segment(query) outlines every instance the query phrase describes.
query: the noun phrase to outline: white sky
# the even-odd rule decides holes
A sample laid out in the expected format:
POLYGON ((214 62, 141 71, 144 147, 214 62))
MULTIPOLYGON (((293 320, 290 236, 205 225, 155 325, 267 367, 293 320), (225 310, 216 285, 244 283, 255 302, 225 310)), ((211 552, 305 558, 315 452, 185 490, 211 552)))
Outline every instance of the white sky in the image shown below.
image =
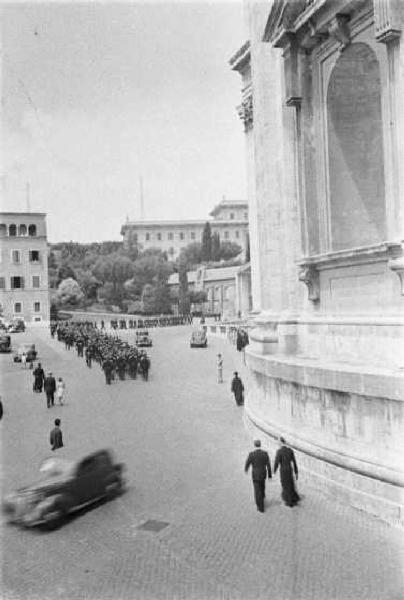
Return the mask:
POLYGON ((128 215, 131 220, 140 218, 139 175, 143 175, 145 219, 204 218, 223 195, 230 199, 246 199, 246 185, 243 129, 235 108, 240 102, 241 79, 228 65, 229 58, 245 41, 242 3, 113 3, 14 3, 2 8, 3 65, 2 76, 3 210, 26 210, 26 182, 30 184, 30 210, 48 212, 48 236, 50 241, 100 241, 106 239, 121 239, 120 228, 128 215))

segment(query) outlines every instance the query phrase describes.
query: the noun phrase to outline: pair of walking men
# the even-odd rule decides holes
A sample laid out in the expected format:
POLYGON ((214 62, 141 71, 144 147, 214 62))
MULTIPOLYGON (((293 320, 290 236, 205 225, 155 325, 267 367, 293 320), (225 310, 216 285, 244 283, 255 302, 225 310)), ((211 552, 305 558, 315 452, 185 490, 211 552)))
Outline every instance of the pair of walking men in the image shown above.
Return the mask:
MULTIPOLYGON (((287 446, 285 440, 281 436, 280 441, 281 446, 278 450, 276 454, 274 466, 274 475, 279 465, 282 490, 282 498, 287 506, 293 507, 300 499, 295 487, 295 482, 292 470, 292 465, 296 480, 298 477, 298 470, 293 450, 287 446)), ((252 465, 252 478, 254 490, 254 496, 258 511, 264 512, 265 486, 266 478, 272 479, 271 467, 268 453, 261 449, 261 443, 259 439, 254 441, 255 450, 249 453, 245 465, 245 473, 252 465)))

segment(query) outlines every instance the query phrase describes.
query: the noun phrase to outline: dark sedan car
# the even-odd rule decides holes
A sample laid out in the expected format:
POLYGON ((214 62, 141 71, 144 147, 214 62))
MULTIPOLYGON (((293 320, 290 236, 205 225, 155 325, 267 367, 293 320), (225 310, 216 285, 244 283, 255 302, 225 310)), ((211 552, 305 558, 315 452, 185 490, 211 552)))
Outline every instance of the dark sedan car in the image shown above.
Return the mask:
POLYGON ((68 515, 104 497, 113 498, 122 491, 124 483, 123 478, 124 465, 120 463, 114 463, 110 451, 106 450, 101 450, 88 455, 78 460, 68 460, 63 457, 63 450, 57 450, 61 457, 57 456, 45 460, 40 469, 42 477, 38 482, 22 488, 7 496, 3 501, 3 512, 7 515, 8 522, 28 527, 43 526, 50 528, 56 527, 62 523, 68 515))
POLYGON ((137 331, 136 334, 136 345, 140 347, 151 347, 152 345, 152 341, 150 337, 149 336, 149 332, 145 330, 141 330, 143 331, 137 331))

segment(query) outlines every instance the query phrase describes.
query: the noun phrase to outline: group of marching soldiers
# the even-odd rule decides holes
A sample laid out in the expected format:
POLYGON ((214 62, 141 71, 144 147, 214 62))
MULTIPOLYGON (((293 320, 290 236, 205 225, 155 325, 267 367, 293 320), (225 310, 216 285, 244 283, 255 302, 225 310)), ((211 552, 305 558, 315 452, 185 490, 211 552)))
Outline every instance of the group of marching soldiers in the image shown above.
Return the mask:
POLYGON ((97 328, 93 322, 82 321, 78 322, 69 321, 65 322, 51 322, 51 337, 56 336, 59 341, 64 342, 67 350, 75 348, 79 357, 85 357, 87 366, 91 369, 93 360, 99 364, 105 375, 106 384, 110 385, 114 379, 124 380, 127 378, 136 379, 138 372, 147 382, 150 365, 150 359, 146 352, 132 345, 116 336, 112 336, 97 328))

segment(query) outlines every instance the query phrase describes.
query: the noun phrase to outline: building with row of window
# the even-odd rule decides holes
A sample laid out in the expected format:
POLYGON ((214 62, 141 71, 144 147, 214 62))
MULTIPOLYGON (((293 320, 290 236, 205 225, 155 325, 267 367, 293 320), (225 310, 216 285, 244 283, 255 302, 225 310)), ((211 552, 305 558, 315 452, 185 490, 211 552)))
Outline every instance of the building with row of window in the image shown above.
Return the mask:
MULTIPOLYGON (((194 242, 201 242, 202 235, 206 220, 186 220, 182 221, 139 221, 135 222, 127 221, 121 228, 124 246, 138 245, 143 250, 150 248, 158 248, 167 253, 170 259, 177 258, 181 249, 194 242)), ((244 201, 233 201, 223 200, 211 211, 209 220, 212 233, 218 233, 221 241, 227 241, 237 243, 245 252, 248 242, 248 204, 244 201)))
MULTIPOLYGON (((224 319, 239 316, 245 317, 252 308, 251 288, 250 265, 246 264, 241 266, 234 266, 211 268, 207 268, 202 266, 195 270, 187 272, 188 288, 191 291, 205 291, 207 299, 205 303, 204 310, 210 313, 220 314, 224 319)), ((173 273, 168 280, 168 285, 175 290, 179 290, 179 273, 173 273)))
POLYGON ((27 323, 40 323, 49 321, 48 263, 47 254, 46 215, 42 213, 21 213, 5 212, 0 214, 0 303, 2 311, 2 316, 6 321, 10 321, 14 318, 22 318, 27 323))

